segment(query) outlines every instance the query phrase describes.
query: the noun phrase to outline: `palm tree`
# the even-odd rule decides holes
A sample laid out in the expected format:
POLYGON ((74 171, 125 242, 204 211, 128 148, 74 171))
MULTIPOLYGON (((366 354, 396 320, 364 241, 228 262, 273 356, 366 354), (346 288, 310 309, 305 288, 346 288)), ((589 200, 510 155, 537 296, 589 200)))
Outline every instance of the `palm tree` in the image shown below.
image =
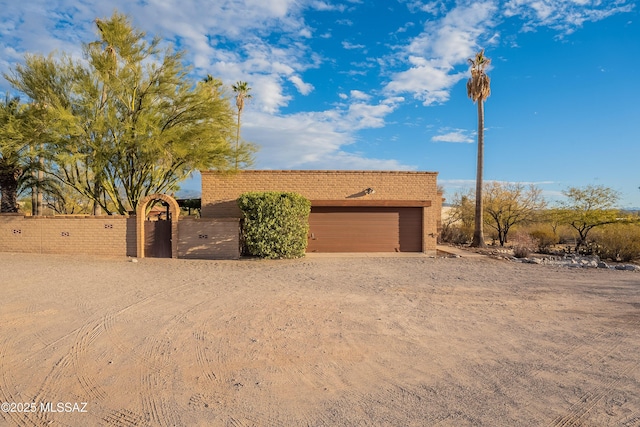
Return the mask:
POLYGON ((484 102, 490 94, 490 79, 485 72, 485 68, 489 65, 490 59, 484 56, 484 49, 475 55, 474 59, 467 59, 471 67, 471 77, 467 83, 467 92, 468 96, 473 102, 477 102, 478 114, 478 144, 477 165, 476 188, 475 225, 472 247, 485 247, 483 228, 483 203, 482 198, 483 176, 484 136, 484 102))
POLYGON ((244 108, 245 100, 252 98, 252 95, 248 93, 251 89, 247 82, 239 81, 234 85, 232 85, 232 89, 236 95, 236 105, 238 110, 237 125, 236 150, 235 169, 238 170, 238 155, 240 135, 240 130, 241 114, 244 108))

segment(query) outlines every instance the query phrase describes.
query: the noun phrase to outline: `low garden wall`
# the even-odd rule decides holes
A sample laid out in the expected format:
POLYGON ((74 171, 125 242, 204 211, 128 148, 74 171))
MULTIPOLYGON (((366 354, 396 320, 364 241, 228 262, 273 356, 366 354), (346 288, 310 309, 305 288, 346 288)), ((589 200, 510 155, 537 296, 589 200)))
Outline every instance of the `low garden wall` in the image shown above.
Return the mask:
POLYGON ((6 214, 1 214, 0 219, 0 251, 7 252, 65 254, 83 254, 113 256, 136 256, 136 230, 135 217, 115 216, 62 216, 36 217, 6 214))
POLYGON ((178 258, 203 259, 238 259, 240 255, 239 230, 239 219, 235 218, 224 219, 198 219, 187 217, 182 217, 178 223, 178 258))
MULTIPOLYGON (((79 254, 109 256, 137 257, 136 216, 59 216, 37 217, 8 214, 0 214, 0 251, 8 252, 55 254, 79 254)), ((236 259, 240 258, 239 239, 239 219, 195 219, 182 217, 178 222, 178 258, 217 259, 236 259)))

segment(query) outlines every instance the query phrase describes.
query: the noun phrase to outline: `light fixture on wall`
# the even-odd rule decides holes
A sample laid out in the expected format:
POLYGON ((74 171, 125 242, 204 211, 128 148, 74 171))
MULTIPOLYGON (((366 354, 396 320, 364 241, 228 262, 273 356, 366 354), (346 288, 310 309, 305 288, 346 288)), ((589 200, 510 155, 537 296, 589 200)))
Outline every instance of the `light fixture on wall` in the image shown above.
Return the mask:
POLYGON ((375 192, 375 190, 373 188, 369 187, 364 190, 364 193, 367 195, 376 193, 375 192))

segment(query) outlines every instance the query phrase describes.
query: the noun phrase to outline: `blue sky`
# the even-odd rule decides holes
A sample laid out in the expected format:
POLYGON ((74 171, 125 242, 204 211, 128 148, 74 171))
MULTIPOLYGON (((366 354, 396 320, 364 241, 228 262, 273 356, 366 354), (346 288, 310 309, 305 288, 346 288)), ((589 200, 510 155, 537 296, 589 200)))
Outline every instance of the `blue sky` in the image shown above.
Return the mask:
MULTIPOLYGON (((261 169, 371 169, 437 171, 447 198, 474 185, 476 165, 476 106, 466 97, 467 59, 483 47, 491 60, 492 93, 486 104, 485 179, 538 184, 549 200, 557 200, 569 186, 604 185, 621 192, 620 207, 640 207, 640 86, 637 78, 640 67, 640 28, 639 9, 633 0, 505 0, 458 1, 384 0, 95 0, 0 0, 0 71, 6 72, 28 52, 48 54, 56 49, 80 57, 81 43, 95 40, 94 18, 110 16, 115 9, 130 16, 135 26, 185 50, 196 78, 211 74, 230 84, 242 79, 250 84, 253 96, 243 112, 243 138, 260 146, 255 167, 261 169)), ((186 183, 185 188, 200 188, 197 178, 186 183)), ((8 83, 0 78, 0 91, 10 90, 8 83)))

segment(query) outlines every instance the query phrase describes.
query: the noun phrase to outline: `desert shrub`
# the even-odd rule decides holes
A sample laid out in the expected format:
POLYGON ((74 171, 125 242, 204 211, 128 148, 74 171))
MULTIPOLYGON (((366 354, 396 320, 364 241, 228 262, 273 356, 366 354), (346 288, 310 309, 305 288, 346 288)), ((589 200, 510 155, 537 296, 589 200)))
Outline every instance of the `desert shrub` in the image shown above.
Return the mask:
POLYGON ((531 228, 528 232, 531 237, 538 242, 537 250, 541 253, 549 253, 551 249, 558 241, 558 237, 554 234, 552 230, 544 228, 531 228))
POLYGON ((450 224, 448 225, 444 225, 441 231, 440 237, 440 241, 446 243, 451 243, 459 245, 463 245, 467 244, 472 241, 473 234, 473 230, 463 226, 455 224, 450 224))
POLYGON ((307 245, 307 236, 309 227, 310 201, 300 195, 293 193, 271 192, 253 192, 242 194, 238 199, 238 205, 243 213, 241 231, 244 253, 264 258, 295 258, 304 256, 307 245))
POLYGON ((576 241, 577 233, 572 229, 568 226, 562 225, 557 228, 558 242, 560 244, 566 244, 575 245, 576 241))
POLYGON ((518 231, 511 239, 512 246, 514 255, 517 258, 524 258, 528 257, 530 253, 534 252, 538 246, 537 240, 533 238, 530 234, 524 231, 518 231))
POLYGON ((602 258, 625 262, 640 258, 640 225, 636 224, 612 224, 593 231, 591 237, 591 246, 596 254, 602 258))

